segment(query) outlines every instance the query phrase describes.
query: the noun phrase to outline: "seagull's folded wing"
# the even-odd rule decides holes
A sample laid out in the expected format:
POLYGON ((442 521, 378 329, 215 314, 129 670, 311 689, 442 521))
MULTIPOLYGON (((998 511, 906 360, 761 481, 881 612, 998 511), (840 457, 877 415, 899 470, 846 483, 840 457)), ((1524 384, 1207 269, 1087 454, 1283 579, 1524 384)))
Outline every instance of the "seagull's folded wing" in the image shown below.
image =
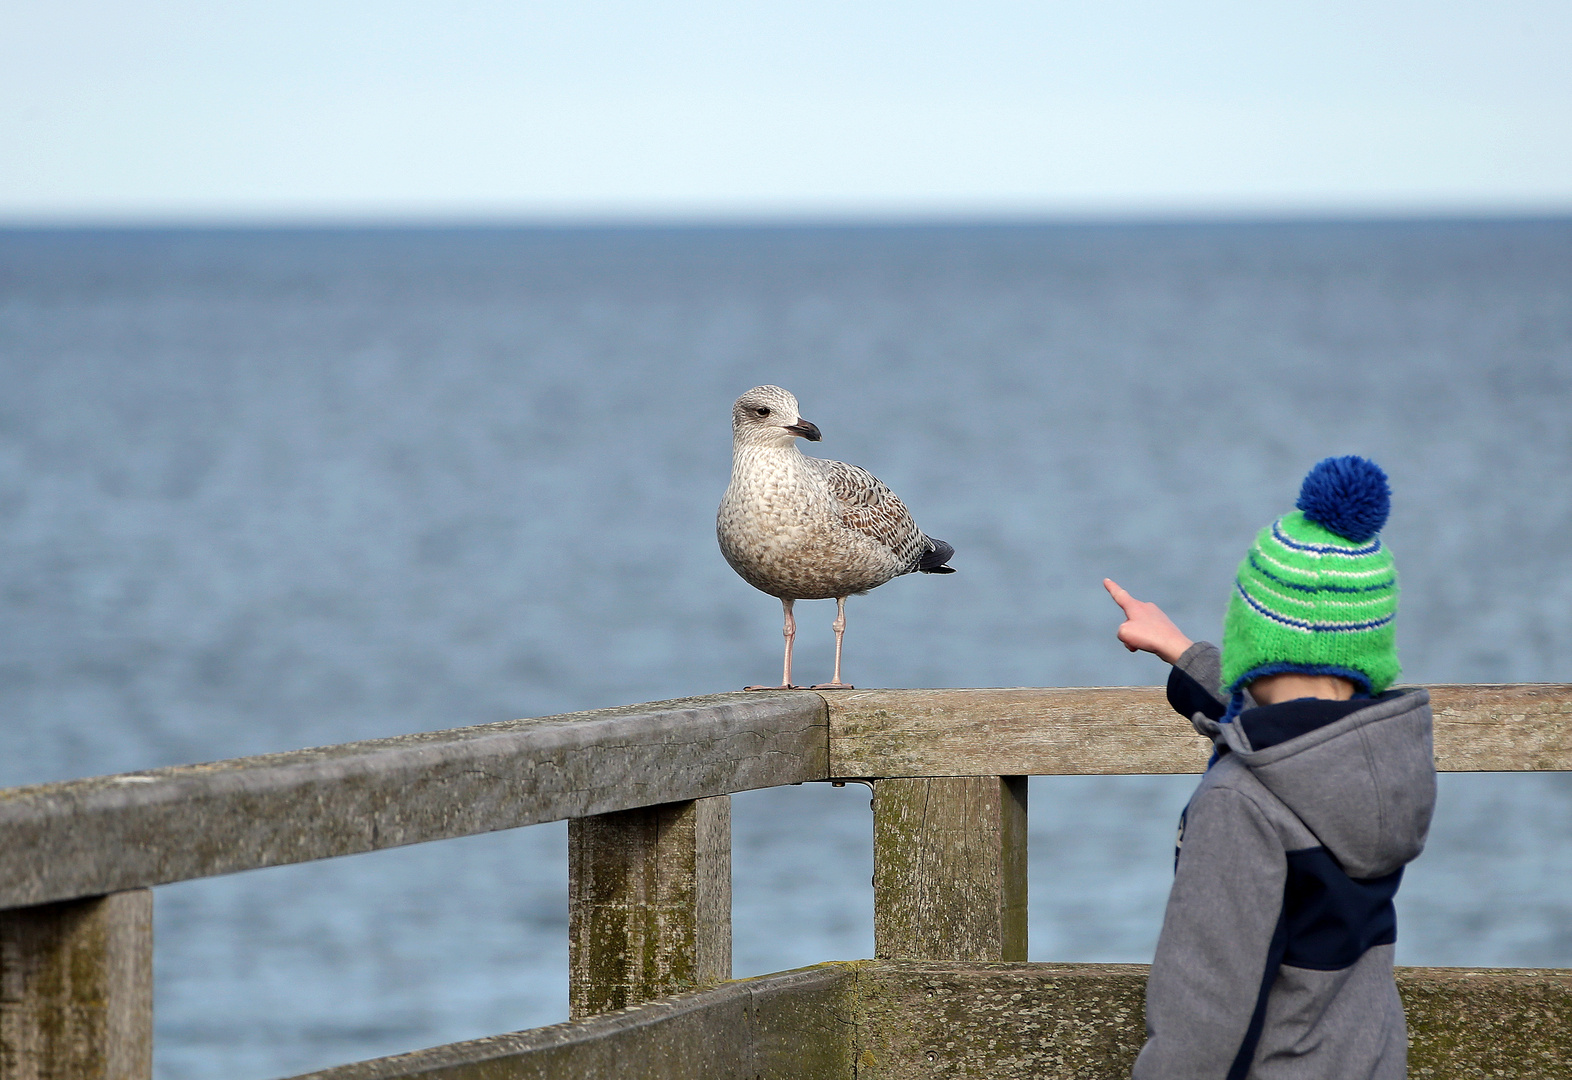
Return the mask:
POLYGON ((905 505, 888 487, 863 468, 837 461, 822 461, 829 490, 834 498, 843 525, 874 540, 888 549, 898 558, 914 567, 929 547, 928 540, 917 526, 905 505))

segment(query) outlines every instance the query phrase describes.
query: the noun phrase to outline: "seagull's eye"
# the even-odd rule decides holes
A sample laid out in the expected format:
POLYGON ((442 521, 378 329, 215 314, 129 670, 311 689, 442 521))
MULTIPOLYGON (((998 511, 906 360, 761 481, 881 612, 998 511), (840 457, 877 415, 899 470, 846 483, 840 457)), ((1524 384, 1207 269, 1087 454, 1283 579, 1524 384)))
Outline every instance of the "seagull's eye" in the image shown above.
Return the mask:
POLYGON ((770 415, 771 411, 768 407, 759 407, 754 410, 759 417, 766 417, 770 415))

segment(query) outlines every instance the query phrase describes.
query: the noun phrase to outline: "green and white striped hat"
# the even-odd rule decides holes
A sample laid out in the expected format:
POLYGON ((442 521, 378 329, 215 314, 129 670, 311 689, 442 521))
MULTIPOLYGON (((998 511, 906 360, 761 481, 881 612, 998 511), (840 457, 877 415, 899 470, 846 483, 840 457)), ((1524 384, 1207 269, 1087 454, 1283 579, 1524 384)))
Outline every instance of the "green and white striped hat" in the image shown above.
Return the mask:
POLYGON ((1370 694, 1384 691, 1401 672, 1394 641, 1398 586, 1393 557, 1377 535, 1389 515, 1390 491, 1385 473, 1371 461, 1348 455, 1319 462, 1305 478, 1295 509, 1261 530, 1239 568, 1225 619, 1222 649, 1222 682, 1232 695, 1257 678, 1284 672, 1339 675, 1370 694))

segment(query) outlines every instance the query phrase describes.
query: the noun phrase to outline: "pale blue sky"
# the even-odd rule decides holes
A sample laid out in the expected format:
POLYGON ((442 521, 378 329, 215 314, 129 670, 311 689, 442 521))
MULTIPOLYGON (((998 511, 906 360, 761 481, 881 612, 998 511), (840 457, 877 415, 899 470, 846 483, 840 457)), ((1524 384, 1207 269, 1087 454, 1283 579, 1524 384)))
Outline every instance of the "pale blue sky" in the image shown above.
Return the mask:
POLYGON ((1572 212, 1572 5, 1563 0, 1331 2, 823 3, 404 2, 4 0, 0 28, 0 220, 17 221, 877 217, 1572 212))

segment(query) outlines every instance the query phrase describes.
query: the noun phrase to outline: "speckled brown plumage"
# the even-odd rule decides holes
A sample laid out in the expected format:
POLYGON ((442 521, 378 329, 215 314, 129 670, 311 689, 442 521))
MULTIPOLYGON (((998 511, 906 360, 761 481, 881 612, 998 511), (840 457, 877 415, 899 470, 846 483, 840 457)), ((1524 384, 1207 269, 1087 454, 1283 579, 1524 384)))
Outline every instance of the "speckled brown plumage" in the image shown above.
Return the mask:
POLYGON ((865 592, 905 573, 952 573, 944 564, 954 551, 949 545, 925 536, 899 498, 866 470, 840 462, 806 457, 794 445, 798 437, 818 441, 818 428, 801 419, 796 398, 779 387, 761 385, 740 396, 733 408, 734 453, 732 475, 717 516, 717 535, 723 555, 738 574, 755 587, 782 600, 786 619, 786 658, 783 685, 789 685, 791 648, 795 632, 791 607, 795 600, 833 598, 838 600, 836 671, 830 687, 840 687, 840 648, 844 625, 844 603, 846 596, 865 592))

